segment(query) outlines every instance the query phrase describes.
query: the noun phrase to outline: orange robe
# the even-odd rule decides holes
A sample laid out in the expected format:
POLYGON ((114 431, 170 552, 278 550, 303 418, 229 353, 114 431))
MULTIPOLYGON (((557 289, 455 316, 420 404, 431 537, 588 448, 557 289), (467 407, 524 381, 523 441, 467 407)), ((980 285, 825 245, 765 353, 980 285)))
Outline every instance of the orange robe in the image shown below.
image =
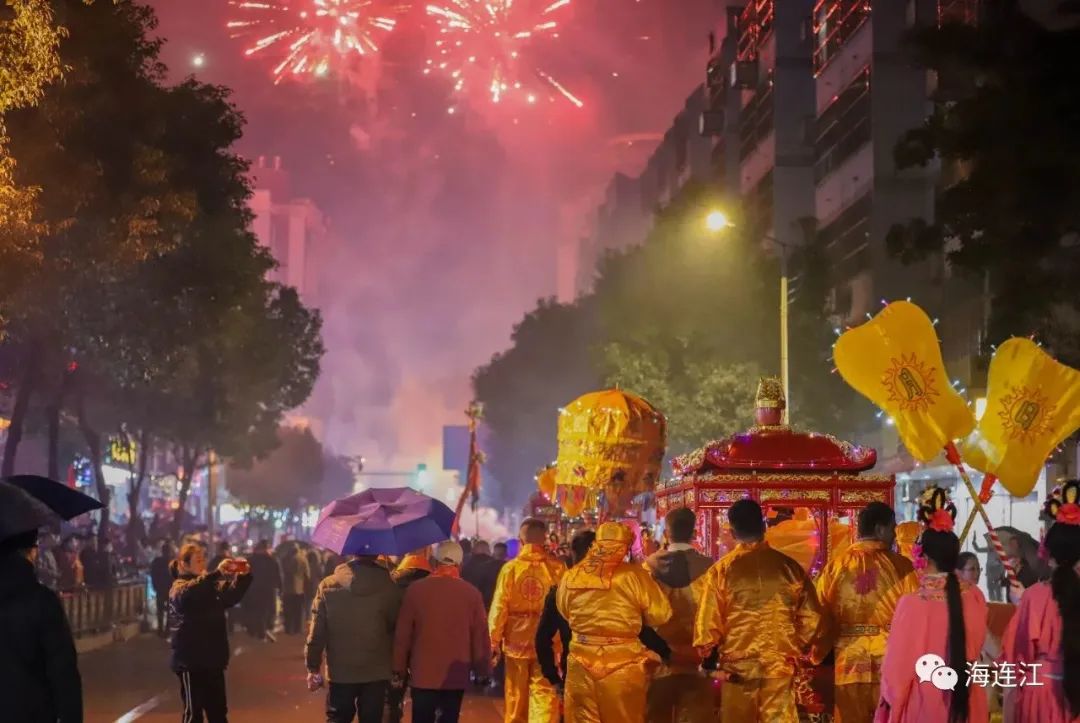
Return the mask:
POLYGON ((838 723, 863 723, 872 719, 878 704, 882 661, 884 657, 892 619, 898 601, 904 595, 918 590, 918 580, 911 562, 876 540, 857 541, 826 565, 817 580, 816 587, 823 610, 825 623, 812 653, 813 662, 818 663, 826 657, 831 649, 835 649, 835 699, 834 720, 838 723))
POLYGON ((557 610, 569 623, 572 633, 565 686, 564 713, 566 723, 644 723, 647 690, 651 670, 659 661, 638 639, 642 626, 659 627, 670 619, 672 612, 670 603, 647 571, 637 564, 623 562, 634 536, 627 527, 616 523, 603 523, 597 533, 597 540, 586 559, 563 577, 556 594, 557 610))
POLYGON ((694 644, 703 655, 718 648, 720 668, 727 677, 721 692, 721 720, 743 723, 798 723, 793 684, 797 661, 804 656, 819 633, 821 611, 812 582, 797 562, 773 549, 765 542, 740 544, 710 569, 695 624, 694 644))
POLYGON ((489 615, 489 629, 493 651, 502 651, 506 663, 505 686, 505 723, 557 723, 559 716, 559 703, 556 691, 542 673, 536 658, 535 645, 536 632, 548 590, 558 583, 566 569, 564 564, 550 556, 542 546, 526 544, 515 558, 502 567, 497 581, 489 615))

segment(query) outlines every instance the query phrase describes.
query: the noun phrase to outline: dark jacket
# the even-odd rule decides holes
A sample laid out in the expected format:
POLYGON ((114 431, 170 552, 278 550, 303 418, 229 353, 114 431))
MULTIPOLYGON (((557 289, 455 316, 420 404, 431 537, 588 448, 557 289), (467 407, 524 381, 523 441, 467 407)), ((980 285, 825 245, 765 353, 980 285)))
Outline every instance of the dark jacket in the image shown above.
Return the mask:
MULTIPOLYGON (((163 555, 159 555, 152 560, 150 567, 150 576, 151 584, 156 594, 160 597, 167 597, 173 582, 173 578, 169 568, 171 560, 167 557, 163 555)), ((208 569, 216 569, 215 565, 208 569)))
POLYGON ((692 549, 658 551, 646 559, 646 567, 666 595, 672 607, 673 613, 669 621, 658 627, 657 632, 673 650, 673 664, 685 672, 696 671, 700 663, 700 658, 693 644, 695 621, 705 575, 714 563, 712 559, 692 549))
MULTIPOLYGON (((546 596, 535 639, 538 664, 544 677, 557 687, 561 687, 565 678, 569 650, 572 637, 572 632, 568 622, 557 610, 556 601, 557 587, 552 586, 546 596), (561 658, 556 666, 553 640, 558 633, 562 645, 561 658)), ((670 656, 670 648, 654 629, 643 625, 638 637, 641 643, 666 661, 670 656)))
POLYGON ((58 596, 37 581, 33 564, 22 555, 8 554, 0 558, 0 698, 3 702, 2 720, 24 723, 81 723, 83 718, 81 684, 74 641, 58 596))
POLYGON ((252 583, 250 593, 247 598, 247 602, 256 605, 272 605, 282 585, 281 571, 277 561, 274 557, 266 553, 255 553, 248 558, 251 568, 252 583))
POLYGON ((484 554, 474 554, 463 566, 461 570, 461 577, 479 590, 486 609, 490 609, 498 577, 504 563, 497 560, 492 556, 484 554))
POLYGON ((241 575, 233 582, 227 582, 217 570, 199 576, 181 575, 174 581, 169 596, 169 622, 172 652, 172 667, 174 671, 189 670, 223 670, 227 667, 230 655, 226 617, 226 610, 240 602, 252 583, 253 575, 241 575))
POLYGON ((87 587, 96 588, 102 588, 110 586, 113 581, 113 572, 108 553, 99 549, 86 548, 80 552, 80 559, 84 568, 84 580, 87 587))
POLYGON ((402 571, 394 578, 396 583, 403 591, 416 582, 427 577, 431 574, 429 571, 417 568, 402 571))
POLYGON ((329 682, 353 684, 390 680, 395 627, 403 592, 391 579, 389 571, 374 562, 357 560, 338 566, 333 575, 320 582, 312 607, 312 618, 305 650, 308 671, 320 671, 325 651, 329 682))

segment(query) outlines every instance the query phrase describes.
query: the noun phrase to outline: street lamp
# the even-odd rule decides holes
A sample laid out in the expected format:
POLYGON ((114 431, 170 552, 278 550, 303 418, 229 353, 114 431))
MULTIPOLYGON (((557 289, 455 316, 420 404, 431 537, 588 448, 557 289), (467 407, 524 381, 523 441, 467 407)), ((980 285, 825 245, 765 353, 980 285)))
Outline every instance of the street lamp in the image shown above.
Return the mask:
POLYGON ((723 230, 732 226, 726 215, 721 211, 717 210, 713 210, 706 215, 705 220, 705 227, 711 232, 718 232, 723 230))
MULTIPOLYGON (((788 319, 789 315, 788 272, 788 261, 790 245, 770 235, 765 234, 763 239, 778 246, 781 265, 780 292, 780 358, 781 377, 786 404, 783 422, 790 424, 790 411, 791 405, 789 363, 789 342, 788 319)), ((705 227, 711 232, 718 232, 735 226, 722 211, 712 210, 705 216, 705 227)))

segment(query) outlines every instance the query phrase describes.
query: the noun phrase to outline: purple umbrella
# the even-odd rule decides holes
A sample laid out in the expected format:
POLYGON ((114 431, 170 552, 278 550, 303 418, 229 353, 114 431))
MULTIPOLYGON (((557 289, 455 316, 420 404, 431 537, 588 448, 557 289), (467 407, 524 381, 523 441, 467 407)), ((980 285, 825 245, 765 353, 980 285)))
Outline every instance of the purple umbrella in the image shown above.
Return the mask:
POLYGON ((312 541, 338 554, 387 555, 402 555, 428 545, 450 539, 454 513, 447 505, 407 487, 400 488, 371 489, 332 502, 322 510, 312 536, 312 541))

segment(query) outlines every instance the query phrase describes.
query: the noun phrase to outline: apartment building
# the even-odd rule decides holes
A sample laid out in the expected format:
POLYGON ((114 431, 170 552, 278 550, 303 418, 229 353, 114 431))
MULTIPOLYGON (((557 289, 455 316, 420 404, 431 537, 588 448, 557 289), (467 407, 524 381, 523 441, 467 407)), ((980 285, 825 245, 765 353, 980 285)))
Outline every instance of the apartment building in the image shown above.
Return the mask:
POLYGON ((716 174, 712 159, 712 141, 701 133, 701 122, 706 109, 706 91, 704 85, 698 85, 691 93, 638 176, 616 173, 606 188, 603 201, 597 209, 588 234, 579 243, 576 270, 576 293, 581 296, 592 289, 598 263, 607 252, 628 248, 643 243, 652 227, 655 215, 673 201, 684 188, 693 183, 711 184, 716 174))

